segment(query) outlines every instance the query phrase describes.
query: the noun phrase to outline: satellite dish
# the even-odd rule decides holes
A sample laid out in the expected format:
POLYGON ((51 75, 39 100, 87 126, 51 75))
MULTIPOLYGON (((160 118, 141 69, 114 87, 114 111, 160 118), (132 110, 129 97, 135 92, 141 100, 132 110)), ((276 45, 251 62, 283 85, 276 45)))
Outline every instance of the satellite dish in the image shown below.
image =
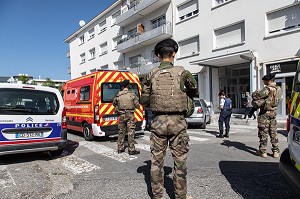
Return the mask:
POLYGON ((84 20, 80 20, 79 23, 79 24, 81 27, 85 25, 85 21, 84 20))

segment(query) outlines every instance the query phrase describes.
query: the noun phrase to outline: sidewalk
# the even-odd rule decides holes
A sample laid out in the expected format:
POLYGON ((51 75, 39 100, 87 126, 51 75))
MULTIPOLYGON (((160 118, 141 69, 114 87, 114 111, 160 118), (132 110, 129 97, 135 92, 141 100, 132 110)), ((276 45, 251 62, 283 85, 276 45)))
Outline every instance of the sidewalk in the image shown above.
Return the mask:
MULTIPOLYGON (((257 120, 253 120, 253 118, 247 119, 243 119, 244 115, 242 114, 237 114, 233 113, 231 117, 230 124, 236 125, 257 126, 257 120)), ((286 127, 286 122, 287 116, 277 116, 277 128, 281 128, 285 129, 286 127)), ((217 124, 218 122, 219 114, 213 114, 211 123, 217 124)))

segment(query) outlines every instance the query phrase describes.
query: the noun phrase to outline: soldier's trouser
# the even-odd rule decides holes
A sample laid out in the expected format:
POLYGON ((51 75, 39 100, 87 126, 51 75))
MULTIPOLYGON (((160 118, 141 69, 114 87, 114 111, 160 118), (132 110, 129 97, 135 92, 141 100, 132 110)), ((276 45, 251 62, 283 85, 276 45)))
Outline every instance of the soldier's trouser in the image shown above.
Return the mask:
POLYGON ((222 110, 219 116, 218 125, 219 123, 219 130, 220 134, 223 134, 223 123, 225 122, 226 135, 227 134, 228 134, 230 129, 230 125, 231 111, 228 111, 222 110))
POLYGON ((258 123, 258 136, 260 140, 259 143, 260 141, 259 149, 261 153, 265 153, 267 149, 265 148, 267 147, 268 135, 270 136, 270 140, 272 145, 272 151, 275 152, 279 152, 278 142, 277 129, 276 112, 274 111, 268 111, 258 115, 257 119, 258 123))
POLYGON ((118 124, 119 129, 119 133, 117 142, 117 146, 118 150, 123 150, 125 149, 124 142, 126 131, 128 135, 128 151, 133 151, 135 150, 134 141, 135 128, 136 126, 134 120, 134 113, 129 112, 125 112, 127 113, 120 114, 119 119, 119 126, 118 124))
POLYGON ((150 138, 151 148, 151 182, 153 195, 154 199, 158 199, 163 198, 164 188, 164 160, 168 143, 171 150, 172 156, 174 161, 173 176, 174 185, 175 191, 175 199, 185 199, 187 192, 187 182, 186 178, 187 172, 187 168, 186 164, 187 158, 187 154, 189 150, 189 143, 188 145, 189 137, 186 132, 187 128, 187 123, 184 116, 178 115, 159 115, 154 118, 152 122, 152 126, 150 138))

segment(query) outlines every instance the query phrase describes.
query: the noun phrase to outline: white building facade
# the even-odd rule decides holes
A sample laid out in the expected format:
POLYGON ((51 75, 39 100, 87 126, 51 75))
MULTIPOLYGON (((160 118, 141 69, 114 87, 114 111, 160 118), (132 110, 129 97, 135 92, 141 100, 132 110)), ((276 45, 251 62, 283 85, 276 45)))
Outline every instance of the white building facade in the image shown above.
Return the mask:
POLYGON ((203 98, 217 106, 219 100, 217 94, 223 89, 233 101, 234 112, 243 112, 243 98, 246 91, 252 92, 262 87, 262 76, 271 72, 277 73, 276 80, 282 87, 284 95, 282 103, 278 109, 278 114, 286 115, 286 105, 290 95, 292 83, 300 53, 300 46, 298 41, 300 37, 300 2, 296 0, 267 0, 263 1, 257 0, 212 0, 208 1, 192 0, 119 0, 71 35, 64 41, 70 45, 71 78, 75 78, 92 72, 98 69, 126 69, 138 74, 141 78, 153 68, 158 67, 159 63, 153 52, 154 47, 157 42, 167 38, 174 38, 179 44, 179 50, 176 56, 175 65, 181 65, 193 73, 197 80, 201 98, 203 98))

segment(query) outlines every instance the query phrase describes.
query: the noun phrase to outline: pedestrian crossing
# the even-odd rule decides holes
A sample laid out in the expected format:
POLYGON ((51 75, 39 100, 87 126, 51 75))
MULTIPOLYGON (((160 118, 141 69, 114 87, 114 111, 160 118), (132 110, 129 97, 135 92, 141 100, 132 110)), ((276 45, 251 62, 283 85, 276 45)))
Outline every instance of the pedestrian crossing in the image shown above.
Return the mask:
MULTIPOLYGON (((69 152, 68 150, 64 150, 63 154, 60 157, 54 158, 51 161, 60 168, 62 167, 69 173, 73 175, 77 175, 90 173, 94 171, 101 170, 101 166, 86 160, 88 156, 95 154, 101 157, 111 159, 112 161, 116 161, 120 163, 124 163, 132 161, 139 158, 144 158, 142 154, 138 155, 130 155, 125 152, 118 155, 116 148, 116 142, 104 141, 106 142, 92 141, 79 141, 79 145, 74 152, 69 152), (87 151, 84 155, 80 152, 87 151)), ((13 178, 8 167, 11 165, 2 165, 0 168, 0 188, 4 188, 16 186, 15 180, 13 178)), ((135 140, 137 142, 135 146, 137 150, 145 151, 145 153, 150 154, 150 132, 146 131, 145 130, 144 135, 137 136, 135 140)), ((203 143, 209 141, 214 135, 207 133, 193 131, 189 131, 188 133, 190 137, 190 145, 203 143)))

